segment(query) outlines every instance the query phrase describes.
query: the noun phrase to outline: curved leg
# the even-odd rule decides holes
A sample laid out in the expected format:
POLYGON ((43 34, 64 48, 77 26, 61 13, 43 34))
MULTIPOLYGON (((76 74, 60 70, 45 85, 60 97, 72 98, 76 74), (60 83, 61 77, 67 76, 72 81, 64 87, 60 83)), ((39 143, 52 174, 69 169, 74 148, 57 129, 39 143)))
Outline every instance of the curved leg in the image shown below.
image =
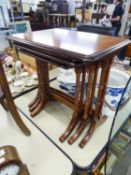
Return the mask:
POLYGON ((38 105, 41 101, 41 97, 39 96, 35 102, 30 108, 29 106, 29 111, 32 112, 38 105))
POLYGON ((91 122, 90 126, 87 132, 81 141, 79 145, 82 149, 90 139, 94 132, 96 128, 105 122, 107 118, 107 116, 103 115, 105 116, 101 117, 102 118, 98 120, 92 119, 91 122))
POLYGON ((48 99, 45 99, 43 96, 40 101, 40 103, 38 103, 37 107, 34 108, 32 112, 31 110, 31 116, 34 117, 42 110, 48 101, 48 99))
POLYGON ((70 134, 73 130, 77 124, 79 120, 78 119, 77 117, 72 117, 72 118, 65 132, 60 136, 59 140, 62 142, 66 141, 65 140, 70 134))
POLYGON ((36 61, 38 76, 38 83, 39 81, 38 87, 38 91, 36 96, 32 103, 29 106, 29 111, 31 112, 31 116, 33 117, 39 113, 43 108, 48 101, 48 97, 49 85, 48 70, 48 63, 45 62, 37 59, 36 61))
POLYGON ((79 124, 74 134, 69 138, 68 142, 70 145, 73 144, 82 133, 85 128, 87 125, 87 123, 90 121, 85 120, 81 120, 79 123, 79 124))
POLYGON ((39 97, 39 93, 37 92, 36 96, 31 103, 28 104, 29 109, 30 108, 35 104, 39 97))
POLYGON ((96 122, 94 121, 92 121, 89 128, 87 132, 82 140, 79 145, 82 149, 83 148, 89 140, 94 132, 96 127, 96 122))
POLYGON ((19 127, 25 135, 29 136, 31 133, 30 131, 26 126, 20 117, 20 116, 17 110, 11 94, 6 78, 3 68, 3 66, 0 58, 0 84, 6 100, 8 108, 13 118, 19 127))

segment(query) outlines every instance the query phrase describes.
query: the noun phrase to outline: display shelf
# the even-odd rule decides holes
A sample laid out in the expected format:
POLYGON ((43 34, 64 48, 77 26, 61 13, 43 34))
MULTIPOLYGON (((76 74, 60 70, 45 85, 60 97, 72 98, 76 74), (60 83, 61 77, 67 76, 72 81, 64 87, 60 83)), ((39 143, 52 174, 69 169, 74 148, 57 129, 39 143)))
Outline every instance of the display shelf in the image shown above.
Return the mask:
MULTIPOLYGON (((89 170, 95 169, 96 164, 102 155, 105 151, 106 142, 107 143, 111 125, 113 120, 114 112, 108 109, 108 107, 104 107, 104 111, 108 116, 108 117, 104 124, 103 124, 97 128, 94 134, 84 149, 78 148, 78 144, 84 134, 85 134, 86 130, 82 134, 78 140, 72 145, 69 145, 66 140, 63 144, 59 141, 59 137, 63 132, 65 129, 70 120, 71 114, 72 114, 72 110, 57 102, 52 102, 48 103, 41 113, 34 118, 32 119, 29 113, 28 109, 28 105, 29 103, 35 95, 37 91, 33 91, 21 97, 16 99, 15 102, 18 108, 34 123, 47 135, 48 135, 53 142, 58 145, 58 147, 66 153, 72 160, 77 169, 82 170, 91 171, 89 170), (23 103, 23 106, 21 106, 21 103, 23 103)), ((119 121, 115 127, 113 134, 112 138, 126 120, 130 111, 131 99, 121 110, 121 111, 117 117, 119 117, 119 121)), ((56 83, 54 86, 57 87, 56 83)))
POLYGON ((15 146, 20 156, 22 161, 26 164, 31 175, 44 175, 42 174, 49 175, 53 174, 62 175, 71 175, 73 172, 73 166, 71 161, 55 146, 42 134, 36 129, 36 127, 32 125, 30 121, 24 117, 20 112, 20 114, 22 118, 31 131, 31 136, 27 137, 23 135, 15 124, 13 120, 9 117, 9 113, 7 113, 3 110, 1 106, 0 107, 0 139, 1 139, 0 143, 0 147, 4 146, 5 145, 10 145, 15 146))

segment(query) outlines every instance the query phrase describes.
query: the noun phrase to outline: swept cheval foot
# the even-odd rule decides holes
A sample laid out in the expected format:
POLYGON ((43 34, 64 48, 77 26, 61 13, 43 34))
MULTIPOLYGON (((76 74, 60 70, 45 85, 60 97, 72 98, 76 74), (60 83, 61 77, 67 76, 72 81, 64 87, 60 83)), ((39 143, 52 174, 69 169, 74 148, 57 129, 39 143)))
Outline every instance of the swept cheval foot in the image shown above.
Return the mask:
POLYGON ((40 95, 38 99, 37 97, 37 101, 36 99, 35 103, 31 104, 33 105, 29 107, 29 110, 31 113, 34 109, 35 111, 35 107, 36 109, 37 107, 41 101, 41 99, 40 95))
POLYGON ((87 122, 88 124, 89 120, 81 120, 79 123, 79 124, 75 132, 68 140, 68 142, 70 145, 74 143, 82 133, 84 129, 87 125, 87 122))
POLYGON ((38 92, 35 98, 34 98, 32 102, 28 104, 28 107, 31 108, 36 102, 39 98, 39 94, 38 92))
POLYGON ((62 142, 64 142, 66 139, 70 134, 76 126, 78 122, 78 118, 72 118, 65 132, 60 136, 59 140, 62 142))
POLYGON ((90 139, 96 128, 96 122, 92 121, 89 128, 87 132, 82 140, 79 145, 82 149, 90 139))
POLYGON ((26 136, 30 136, 31 134, 30 130, 28 128, 24 123, 19 114, 13 101, 12 99, 12 103, 8 103, 7 101, 7 104, 9 111, 11 114, 13 118, 21 130, 26 136))
POLYGON ((31 112, 31 116, 34 117, 43 109, 47 102, 48 101, 46 97, 41 97, 41 99, 37 107, 31 112))
POLYGON ((107 118, 107 116, 103 115, 105 116, 102 116, 99 120, 95 121, 97 120, 93 120, 92 119, 91 124, 87 132, 82 140, 79 145, 82 149, 90 139, 94 132, 97 126, 98 127, 99 126, 105 122, 107 118))

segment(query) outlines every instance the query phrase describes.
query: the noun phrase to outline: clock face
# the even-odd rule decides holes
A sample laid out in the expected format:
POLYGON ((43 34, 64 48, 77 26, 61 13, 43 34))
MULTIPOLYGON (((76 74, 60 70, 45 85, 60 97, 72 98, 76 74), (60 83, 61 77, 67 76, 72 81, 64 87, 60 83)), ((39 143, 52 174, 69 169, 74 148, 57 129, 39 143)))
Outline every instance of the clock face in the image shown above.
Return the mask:
POLYGON ((8 165, 7 165, 1 168, 0 171, 0 175, 18 175, 19 171, 20 171, 20 167, 18 165, 14 164, 10 164, 8 165))

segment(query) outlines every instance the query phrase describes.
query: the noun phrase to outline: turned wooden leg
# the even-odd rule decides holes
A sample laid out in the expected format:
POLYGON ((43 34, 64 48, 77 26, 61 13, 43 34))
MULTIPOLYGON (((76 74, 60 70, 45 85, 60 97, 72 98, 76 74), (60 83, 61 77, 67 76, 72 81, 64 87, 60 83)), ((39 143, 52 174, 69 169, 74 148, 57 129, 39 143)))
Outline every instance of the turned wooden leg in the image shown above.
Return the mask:
POLYGON ((103 116, 101 120, 97 120, 91 119, 90 122, 91 122, 88 130, 86 134, 85 135, 85 136, 81 141, 79 144, 80 148, 83 148, 90 139, 94 132, 97 127, 101 125, 106 121, 107 117, 108 116, 103 116))
POLYGON ((102 68, 101 72, 100 81, 98 89, 97 98, 96 102, 95 109, 94 113, 91 114, 91 123, 89 128, 87 132, 83 138, 79 145, 82 149, 90 139, 95 130, 97 126, 98 120, 99 122, 100 108, 102 107, 103 103, 101 105, 102 100, 101 102, 103 94, 105 94, 105 90, 106 90, 107 83, 110 67, 110 61, 108 60, 103 62, 102 61, 101 70, 102 68))
POLYGON ((109 62, 107 64, 107 69, 105 79, 105 81, 102 93, 101 95, 100 104, 98 115, 99 119, 101 119, 101 116, 100 118, 101 114, 103 105, 105 97, 106 89, 108 82, 110 72, 111 66, 112 62, 113 64, 114 57, 113 55, 112 59, 109 59, 109 62))
POLYGON ((99 68, 99 64, 96 64, 95 66, 94 73, 94 77, 92 78, 94 78, 92 87, 92 91, 91 96, 89 110, 89 115, 92 115, 93 113, 93 107, 94 101, 95 93, 97 82, 97 77, 99 68))
MULTIPOLYGON (((91 91, 93 83, 95 68, 95 66, 94 65, 90 65, 88 69, 88 85, 86 95, 86 99, 84 111, 84 114, 80 122, 79 123, 79 124, 75 132, 70 138, 68 141, 69 144, 72 144, 77 138, 78 140, 78 138, 81 134, 89 122, 88 115, 88 111, 90 103, 90 99, 91 93, 93 91, 91 91)), ((84 75, 85 77, 85 74, 84 75)))
POLYGON ((76 88, 75 101, 75 105, 74 110, 71 121, 70 122, 66 130, 59 139, 61 142, 64 142, 65 140, 70 134, 76 126, 78 122, 81 115, 80 102, 80 97, 81 91, 80 93, 81 89, 80 87, 82 86, 80 85, 81 81, 80 83, 81 73, 84 71, 80 68, 76 68, 76 88))
MULTIPOLYGON (((80 135, 85 127, 87 122, 82 120, 83 121, 80 120, 78 124, 78 126, 74 134, 69 138, 68 143, 70 144, 74 143, 74 142, 80 135)), ((84 95, 85 89, 85 82, 86 70, 84 67, 82 74, 82 82, 81 87, 80 102, 80 108, 82 108, 84 95)))
POLYGON ((48 68, 48 63, 45 62, 37 59, 36 61, 38 76, 38 83, 39 83, 38 87, 38 91, 36 96, 34 100, 29 105, 29 111, 31 112, 31 116, 33 117, 37 115, 43 108, 46 104, 48 100, 49 83, 48 68))
POLYGON ((105 91, 107 84, 105 84, 107 75, 108 73, 109 67, 110 69, 109 58, 107 61, 103 61, 101 67, 102 70, 101 71, 100 83, 99 84, 97 96, 96 104, 95 108, 94 117, 95 118, 99 119, 99 110, 101 105, 102 107, 101 103, 103 91, 105 91))
POLYGON ((28 136, 31 134, 30 130, 28 129, 20 117, 20 116, 17 110, 11 94, 6 78, 3 67, 1 59, 0 60, 0 84, 6 100, 8 109, 12 116, 15 121, 24 134, 28 136))
POLYGON ((81 134, 89 122, 88 116, 87 114, 90 102, 91 87, 92 87, 93 80, 94 70, 94 66, 90 65, 88 71, 88 85, 86 95, 86 100, 85 105, 86 103, 84 110, 84 115, 79 123, 79 124, 75 132, 70 138, 68 141, 69 144, 72 144, 81 134))

